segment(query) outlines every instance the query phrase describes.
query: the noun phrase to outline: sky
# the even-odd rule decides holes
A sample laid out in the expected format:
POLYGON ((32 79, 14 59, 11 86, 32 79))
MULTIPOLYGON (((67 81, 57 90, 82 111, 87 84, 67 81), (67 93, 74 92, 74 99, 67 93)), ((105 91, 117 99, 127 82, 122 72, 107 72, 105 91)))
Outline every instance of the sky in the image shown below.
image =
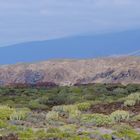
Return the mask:
POLYGON ((140 29, 140 0, 0 0, 0 47, 7 45, 21 42, 25 42, 37 40, 47 40, 66 37, 79 35, 94 34, 103 34, 109 32, 117 32, 127 30, 134 30, 140 29))

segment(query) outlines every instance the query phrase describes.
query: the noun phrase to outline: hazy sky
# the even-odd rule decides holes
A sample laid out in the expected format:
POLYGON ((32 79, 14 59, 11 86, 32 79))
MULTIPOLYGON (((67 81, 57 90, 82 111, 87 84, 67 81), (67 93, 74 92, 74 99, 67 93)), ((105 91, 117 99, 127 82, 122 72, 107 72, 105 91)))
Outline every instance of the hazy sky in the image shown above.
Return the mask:
POLYGON ((36 40, 42 40, 55 38, 59 38, 67 36, 90 34, 98 33, 111 32, 121 31, 125 30, 138 29, 140 28, 140 0, 0 0, 0 46, 20 42, 36 40))

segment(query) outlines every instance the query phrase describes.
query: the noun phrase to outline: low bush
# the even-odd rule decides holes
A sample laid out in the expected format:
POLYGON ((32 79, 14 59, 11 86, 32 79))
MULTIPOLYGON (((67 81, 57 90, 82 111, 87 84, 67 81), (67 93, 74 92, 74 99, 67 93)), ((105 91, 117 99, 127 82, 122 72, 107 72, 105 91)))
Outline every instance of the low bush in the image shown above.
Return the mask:
POLYGON ((117 129, 117 131, 112 134, 115 135, 120 138, 123 138, 125 140, 139 140, 140 138, 140 134, 135 131, 135 130, 128 127, 127 128, 122 126, 123 127, 118 127, 121 129, 117 129))
POLYGON ((127 100, 124 102, 124 106, 130 107, 135 105, 136 103, 136 101, 134 100, 127 100))
POLYGON ((20 140, 35 140, 36 138, 34 131, 30 128, 23 131, 20 131, 18 134, 20 140))
POLYGON ((54 111, 59 112, 68 112, 69 113, 73 111, 74 110, 78 110, 78 107, 75 105, 63 105, 59 106, 55 106, 51 109, 54 111))
POLYGON ((87 111, 89 108, 90 110, 90 108, 92 104, 91 102, 82 102, 84 103, 79 103, 77 104, 78 110, 83 111, 87 111))
POLYGON ((53 127, 51 127, 47 129, 47 133, 61 133, 61 130, 59 128, 53 127))
POLYGON ((138 103, 140 103, 140 92, 136 92, 138 93, 134 93, 129 95, 125 98, 124 105, 127 106, 133 106, 138 103))
POLYGON ((52 108, 52 110, 58 112, 59 116, 61 117, 65 117, 73 119, 79 118, 79 117, 81 113, 78 109, 79 108, 75 105, 64 105, 62 106, 56 106, 52 108))
POLYGON ((6 120, 10 119, 11 114, 16 111, 15 110, 15 109, 8 107, 9 106, 4 106, 0 105, 0 119, 2 120, 6 120))
POLYGON ((140 114, 137 115, 132 118, 133 121, 140 121, 140 114))
POLYGON ((41 129, 37 131, 36 130, 35 134, 38 139, 39 140, 45 139, 47 135, 46 131, 43 129, 41 129))
POLYGON ((54 111, 51 111, 47 113, 46 117, 46 121, 53 120, 57 121, 58 119, 59 121, 59 116, 58 112, 54 111))
POLYGON ((30 111, 28 108, 19 108, 17 109, 16 110, 16 111, 10 115, 10 120, 24 120, 26 118, 30 111))
POLYGON ((33 110, 48 110, 48 106, 44 105, 45 104, 40 104, 37 100, 33 100, 29 102, 28 107, 33 110))
POLYGON ((48 102, 48 97, 47 96, 43 96, 39 98, 38 101, 41 105, 42 104, 46 105, 48 102))
POLYGON ((129 125, 124 123, 117 124, 119 123, 115 124, 112 126, 112 129, 115 131, 125 130, 129 130, 133 128, 129 125))
POLYGON ((15 102, 11 100, 6 100, 8 101, 4 101, 2 104, 7 106, 14 107, 15 107, 15 102))
POLYGON ((59 128, 62 132, 69 133, 73 134, 77 132, 76 131, 77 126, 73 124, 69 124, 61 126, 59 128))
POLYGON ((114 89, 113 92, 115 94, 127 94, 128 92, 126 89, 122 88, 119 87, 119 88, 114 89))
POLYGON ((104 134, 103 136, 102 134, 102 139, 105 140, 112 140, 112 135, 108 134, 104 134))
POLYGON ((113 122, 118 122, 125 121, 129 120, 130 116, 129 112, 121 110, 118 110, 116 111, 112 113, 111 113, 110 117, 113 122))
POLYGON ((0 129, 5 128, 8 126, 7 122, 3 121, 5 120, 0 120, 0 129))
POLYGON ((81 123, 85 123, 90 124, 97 126, 101 126, 108 125, 112 123, 112 121, 108 115, 98 114, 83 114, 81 118, 81 123))

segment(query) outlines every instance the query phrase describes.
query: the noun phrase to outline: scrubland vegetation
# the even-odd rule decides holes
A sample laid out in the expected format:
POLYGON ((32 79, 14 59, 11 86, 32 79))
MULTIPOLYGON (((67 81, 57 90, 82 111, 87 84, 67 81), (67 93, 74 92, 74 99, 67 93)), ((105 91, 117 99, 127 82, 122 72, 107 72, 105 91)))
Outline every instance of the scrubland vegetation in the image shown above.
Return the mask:
POLYGON ((128 85, 126 86, 118 84, 94 84, 90 85, 76 86, 69 87, 37 88, 14 88, 10 87, 4 88, 0 88, 0 138, 14 137, 15 140, 19 139, 20 140, 121 140, 119 139, 128 140, 140 140, 140 85, 128 85))

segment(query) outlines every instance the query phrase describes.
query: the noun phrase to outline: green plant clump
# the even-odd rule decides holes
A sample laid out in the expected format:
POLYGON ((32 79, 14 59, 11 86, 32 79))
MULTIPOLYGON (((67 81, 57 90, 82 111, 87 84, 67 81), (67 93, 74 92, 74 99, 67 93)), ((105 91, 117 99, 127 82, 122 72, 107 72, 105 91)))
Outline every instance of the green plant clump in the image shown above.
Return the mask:
POLYGON ((133 121, 140 121, 140 114, 137 115, 132 118, 133 121))
POLYGON ((81 112, 79 111, 77 106, 75 105, 62 105, 60 106, 54 106, 52 110, 56 112, 58 112, 59 116, 60 116, 63 117, 63 116, 69 118, 72 119, 76 119, 80 117, 81 112), (62 113, 64 115, 62 116, 62 113))
POLYGON ((0 119, 2 120, 6 120, 10 119, 11 114, 16 110, 7 106, 0 105, 0 119))
POLYGON ((133 93, 127 96, 125 101, 124 102, 124 106, 133 106, 138 103, 140 103, 140 92, 135 92, 137 93, 133 93))
POLYGON ((98 114, 83 114, 81 120, 82 123, 86 123, 91 124, 97 126, 101 126, 108 125, 112 123, 112 121, 108 115, 98 114))
POLYGON ((118 110, 116 111, 112 113, 111 113, 110 117, 113 122, 115 122, 128 121, 130 117, 130 116, 129 112, 121 110, 118 110))
POLYGON ((85 102, 77 104, 78 110, 83 111, 87 111, 89 108, 90 110, 90 108, 92 104, 91 102, 85 102))
POLYGON ((10 120, 25 120, 25 119, 29 113, 31 111, 27 108, 18 108, 20 109, 16 109, 16 111, 10 115, 10 120))
POLYGON ((127 100, 124 102, 124 106, 126 106, 130 107, 135 105, 136 103, 136 101, 134 100, 127 100))
POLYGON ((8 126, 7 122, 3 120, 0 120, 0 129, 5 128, 8 126))
POLYGON ((129 127, 125 127, 121 126, 121 128, 120 126, 118 130, 117 128, 117 131, 113 133, 115 135, 119 137, 119 138, 123 138, 125 140, 139 140, 140 138, 140 134, 138 133, 133 129, 129 127))

